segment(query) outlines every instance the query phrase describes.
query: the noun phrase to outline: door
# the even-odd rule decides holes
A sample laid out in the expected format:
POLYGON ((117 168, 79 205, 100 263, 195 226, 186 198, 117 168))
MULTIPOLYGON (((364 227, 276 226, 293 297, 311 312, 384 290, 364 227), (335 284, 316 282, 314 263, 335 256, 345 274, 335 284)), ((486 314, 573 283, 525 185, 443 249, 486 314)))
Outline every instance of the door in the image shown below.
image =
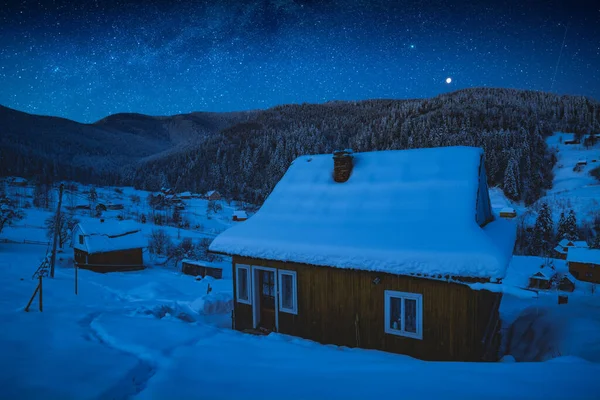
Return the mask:
POLYGON ((271 331, 276 331, 275 312, 275 274, 273 271, 259 270, 259 293, 260 315, 259 327, 271 331))

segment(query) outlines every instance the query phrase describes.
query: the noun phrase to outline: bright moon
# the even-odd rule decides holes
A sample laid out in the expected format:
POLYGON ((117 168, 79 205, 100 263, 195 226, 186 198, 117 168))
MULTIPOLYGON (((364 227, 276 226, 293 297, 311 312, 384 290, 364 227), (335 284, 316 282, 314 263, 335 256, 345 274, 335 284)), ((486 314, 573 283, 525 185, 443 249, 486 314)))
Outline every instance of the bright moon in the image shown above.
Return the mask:
POLYGON ((449 84, 453 81, 452 80, 449 76, 447 79, 446 77, 446 83, 449 84))

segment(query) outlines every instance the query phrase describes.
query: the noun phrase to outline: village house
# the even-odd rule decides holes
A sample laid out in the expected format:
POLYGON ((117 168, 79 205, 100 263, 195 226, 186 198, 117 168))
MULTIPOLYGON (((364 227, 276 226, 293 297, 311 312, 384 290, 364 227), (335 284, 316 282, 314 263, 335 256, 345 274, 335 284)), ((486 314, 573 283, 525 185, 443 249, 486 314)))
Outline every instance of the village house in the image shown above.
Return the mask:
POLYGON ((187 191, 185 192, 183 192, 178 195, 179 198, 184 200, 188 200, 193 198, 193 194, 191 192, 187 191))
POLYGON ((428 360, 493 360, 497 352, 501 292, 475 289, 486 287, 500 288, 512 255, 516 229, 513 221, 493 217, 481 149, 468 147, 439 148, 358 153, 343 151, 328 155, 303 156, 296 159, 257 213, 243 224, 236 225, 219 235, 210 245, 210 251, 232 256, 235 301, 233 323, 236 330, 257 333, 275 331, 324 343, 394 352, 428 360))
POLYGON ((248 218, 246 211, 242 210, 238 210, 234 211, 232 218, 233 221, 237 221, 238 222, 247 220, 248 218))
POLYGON ((182 260, 182 271, 184 274, 203 277, 210 276, 216 279, 222 279, 222 266, 211 263, 207 261, 201 261, 186 259, 182 260))
POLYGON ((589 247, 586 241, 573 240, 569 240, 565 238, 563 238, 554 249, 557 258, 561 259, 566 260, 569 249, 576 248, 587 248, 589 247))
POLYGON ((219 192, 215 190, 211 190, 205 194, 205 198, 208 200, 220 200, 221 198, 221 196, 219 192))
POLYGON ((143 269, 143 248, 147 245, 146 241, 139 228, 134 224, 123 221, 105 221, 101 219, 83 222, 78 224, 73 231, 72 241, 74 249, 74 262, 78 267, 99 272, 125 271, 143 269))
POLYGON ((569 271, 575 278, 581 281, 596 283, 600 283, 600 249, 578 248, 571 248, 568 252, 566 260, 568 265, 569 271))
POLYGON ((551 287, 551 280, 549 276, 540 271, 539 271, 529 277, 529 288, 538 289, 550 289, 551 287))

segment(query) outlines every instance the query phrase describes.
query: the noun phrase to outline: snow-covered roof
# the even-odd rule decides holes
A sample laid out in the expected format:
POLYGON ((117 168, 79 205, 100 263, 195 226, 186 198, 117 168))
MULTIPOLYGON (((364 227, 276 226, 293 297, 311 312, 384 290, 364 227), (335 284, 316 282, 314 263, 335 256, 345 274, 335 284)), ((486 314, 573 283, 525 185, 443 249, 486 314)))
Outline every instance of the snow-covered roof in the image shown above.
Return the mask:
POLYGON ((187 191, 185 192, 183 192, 178 195, 181 197, 190 197, 192 196, 191 192, 187 191))
POLYGON ((208 261, 198 260, 185 259, 181 261, 183 262, 181 263, 186 263, 192 265, 204 267, 206 267, 218 269, 223 269, 223 266, 208 261))
POLYGON ((559 242, 559 246, 566 247, 572 247, 585 248, 589 247, 586 241, 579 241, 569 240, 565 238, 564 238, 559 242))
POLYGON ((505 207, 500 210, 500 213, 516 213, 515 209, 510 207, 505 207))
POLYGON ((103 235, 92 235, 85 238, 88 253, 91 254, 133 249, 142 248, 147 246, 147 240, 140 231, 131 233, 116 237, 110 237, 103 235))
POLYGON ((212 191, 208 191, 206 194, 207 198, 208 197, 218 192, 215 190, 210 190, 212 191))
POLYGON ((567 255, 567 262, 589 263, 592 264, 600 265, 600 249, 578 248, 571 248, 567 255))
POLYGON ((559 245, 554 248, 555 251, 561 254, 567 254, 565 253, 567 252, 562 249, 564 248, 559 245))
POLYGON ((547 275, 540 271, 537 272, 531 276, 531 278, 544 280, 548 280, 550 279, 547 275))
MULTIPOLYGON (((514 222, 499 218, 481 228, 476 221, 482 149, 469 147, 448 147, 442 148, 355 153, 353 172, 346 183, 333 182, 333 155, 302 156, 296 159, 258 212, 244 224, 234 226, 217 237, 210 246, 211 251, 264 259, 288 261, 316 265, 387 272, 400 274, 451 275, 467 277, 503 278, 512 253, 516 231, 514 222)), ((484 179, 480 208, 491 215, 487 186, 484 179)))
POLYGON ((76 248, 88 252, 89 254, 125 250, 139 248, 147 247, 147 239, 144 237, 136 223, 132 221, 118 221, 110 220, 102 222, 98 220, 90 220, 78 224, 74 230, 73 245, 76 248), (84 238, 84 243, 80 244, 78 236, 83 234, 84 238))
POLYGON ((247 218, 247 214, 246 211, 242 210, 237 210, 233 212, 233 216, 237 217, 238 218, 247 218))

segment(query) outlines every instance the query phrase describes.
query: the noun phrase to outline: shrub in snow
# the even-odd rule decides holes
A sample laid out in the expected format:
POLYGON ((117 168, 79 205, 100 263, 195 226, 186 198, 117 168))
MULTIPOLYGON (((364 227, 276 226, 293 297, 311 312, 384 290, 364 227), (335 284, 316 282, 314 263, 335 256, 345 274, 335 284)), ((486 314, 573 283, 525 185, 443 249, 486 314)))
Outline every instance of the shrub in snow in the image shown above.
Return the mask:
POLYGON ((172 241, 170 237, 164 229, 153 229, 149 240, 148 247, 150 254, 161 255, 166 255, 168 250, 173 246, 172 241))

